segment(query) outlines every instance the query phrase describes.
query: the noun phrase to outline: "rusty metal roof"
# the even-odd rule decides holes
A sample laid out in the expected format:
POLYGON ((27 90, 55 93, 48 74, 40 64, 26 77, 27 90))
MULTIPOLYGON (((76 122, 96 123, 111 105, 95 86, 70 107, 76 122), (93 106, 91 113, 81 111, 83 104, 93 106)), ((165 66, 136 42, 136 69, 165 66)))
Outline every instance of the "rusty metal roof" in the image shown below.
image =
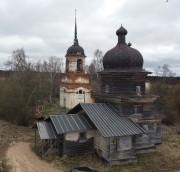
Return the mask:
POLYGON ((93 123, 86 117, 84 115, 74 114, 68 114, 64 115, 51 115, 50 118, 52 122, 57 133, 57 134, 61 134, 73 132, 80 131, 92 130, 96 128, 95 127, 93 123))
POLYGON ((42 140, 45 139, 56 139, 57 138, 56 134, 53 129, 52 124, 50 122, 42 121, 40 122, 36 122, 40 137, 42 140))
POLYGON ((85 112, 94 124, 104 137, 112 137, 128 135, 133 135, 142 134, 146 132, 139 126, 131 120, 128 118, 120 116, 116 110, 115 111, 116 108, 112 105, 111 105, 104 103, 91 103, 93 104, 87 103, 80 103, 74 108, 70 111, 72 114, 73 110, 76 114, 80 107, 85 111, 85 112))

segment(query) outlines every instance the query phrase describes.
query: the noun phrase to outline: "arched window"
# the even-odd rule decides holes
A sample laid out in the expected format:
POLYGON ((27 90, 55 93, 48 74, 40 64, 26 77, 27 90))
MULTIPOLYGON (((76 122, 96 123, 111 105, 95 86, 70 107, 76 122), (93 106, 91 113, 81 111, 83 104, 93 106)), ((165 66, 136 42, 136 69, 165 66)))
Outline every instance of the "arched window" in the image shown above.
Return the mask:
POLYGON ((77 62, 77 71, 82 71, 83 69, 83 64, 82 66, 83 63, 81 59, 78 59, 77 62))
POLYGON ((84 94, 84 90, 81 88, 77 90, 76 94, 84 94))

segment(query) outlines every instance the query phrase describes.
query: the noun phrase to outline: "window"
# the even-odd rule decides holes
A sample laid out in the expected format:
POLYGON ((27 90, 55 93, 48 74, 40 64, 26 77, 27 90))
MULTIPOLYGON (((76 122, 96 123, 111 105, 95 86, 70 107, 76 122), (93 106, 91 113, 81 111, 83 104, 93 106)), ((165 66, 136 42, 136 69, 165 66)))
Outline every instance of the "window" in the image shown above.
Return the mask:
POLYGON ((83 63, 81 59, 78 59, 77 62, 77 71, 82 71, 83 69, 83 64, 82 66, 83 63))
POLYGON ((109 93, 109 85, 105 85, 105 92, 108 93, 109 93))
POLYGON ((118 151, 131 149, 132 147, 132 137, 130 136, 122 136, 124 137, 120 137, 118 140, 118 142, 117 147, 118 151))
POLYGON ((133 105, 133 114, 141 114, 143 111, 143 106, 141 105, 133 105))
POLYGON ((84 94, 84 91, 81 89, 80 89, 75 93, 78 94, 84 94))
POLYGON ((79 142, 85 142, 86 140, 86 133, 84 132, 80 132, 79 135, 79 142))
POLYGON ((143 125, 143 129, 148 132, 149 128, 148 125, 143 125))
POLYGON ((136 86, 136 94, 139 96, 141 96, 141 86, 136 86))

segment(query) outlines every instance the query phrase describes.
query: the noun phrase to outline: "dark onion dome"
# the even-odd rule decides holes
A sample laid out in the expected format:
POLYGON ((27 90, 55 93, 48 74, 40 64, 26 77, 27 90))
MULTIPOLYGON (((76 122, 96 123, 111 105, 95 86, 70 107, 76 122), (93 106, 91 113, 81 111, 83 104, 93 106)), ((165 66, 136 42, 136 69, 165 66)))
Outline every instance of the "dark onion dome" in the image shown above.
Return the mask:
POLYGON ((140 52, 135 49, 130 47, 131 45, 131 43, 130 42, 127 46, 125 39, 125 35, 127 34, 127 30, 121 25, 121 26, 116 32, 116 33, 118 37, 118 43, 115 47, 108 51, 106 53, 103 58, 103 65, 105 70, 108 69, 123 69, 134 68, 138 68, 142 69, 143 63, 143 58, 140 52))
POLYGON ((85 56, 84 51, 84 50, 81 46, 77 45, 72 45, 72 46, 68 48, 66 56, 71 55, 81 55, 85 56))
POLYGON ((70 47, 68 48, 66 56, 72 55, 70 56, 75 55, 76 55, 80 56, 78 55, 85 56, 84 51, 84 49, 79 45, 77 37, 77 30, 76 19, 76 15, 75 18, 75 31, 74 35, 75 33, 74 38, 74 44, 70 47))

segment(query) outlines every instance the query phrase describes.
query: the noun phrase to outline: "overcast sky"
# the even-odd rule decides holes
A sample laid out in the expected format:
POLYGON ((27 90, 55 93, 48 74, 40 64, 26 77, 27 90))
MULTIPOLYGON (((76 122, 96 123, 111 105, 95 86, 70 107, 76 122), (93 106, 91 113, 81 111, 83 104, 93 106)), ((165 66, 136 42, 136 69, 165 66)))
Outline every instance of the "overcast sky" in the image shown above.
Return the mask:
POLYGON ((110 49, 114 47, 117 43, 117 37, 115 33, 121 24, 128 30, 128 34, 126 37, 126 41, 132 43, 132 47, 140 51, 144 59, 144 68, 153 72, 158 65, 169 64, 174 73, 180 76, 180 0, 169 0, 169 3, 164 0, 0 0, 0 64, 1 68, 5 62, 15 49, 23 47, 30 61, 36 62, 38 60, 48 60, 49 55, 50 56, 64 57, 68 48, 73 44, 74 34, 74 17, 75 9, 77 9, 77 27, 79 44, 84 48, 86 56, 87 56, 86 61, 87 64, 91 62, 95 50, 100 49, 104 54, 110 49))

